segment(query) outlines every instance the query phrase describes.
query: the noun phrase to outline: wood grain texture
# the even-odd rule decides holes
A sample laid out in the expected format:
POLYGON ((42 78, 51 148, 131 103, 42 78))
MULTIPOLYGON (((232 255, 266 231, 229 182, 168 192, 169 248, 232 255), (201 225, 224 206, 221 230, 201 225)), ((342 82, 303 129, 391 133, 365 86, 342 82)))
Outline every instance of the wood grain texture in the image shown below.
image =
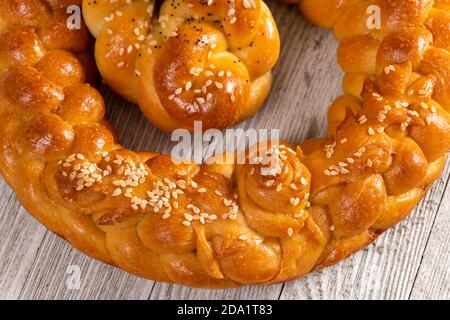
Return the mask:
MULTIPOLYGON (((38 224, 20 205, 4 181, 0 180, 0 299, 233 299, 450 299, 450 234, 448 230, 450 223, 450 169, 448 165, 444 174, 413 213, 396 227, 386 232, 375 244, 333 267, 315 273, 303 279, 284 284, 226 290, 198 290, 140 279, 115 268, 93 260, 82 254, 38 224), (81 269, 81 289, 68 289, 67 282, 70 277, 66 270, 73 264, 81 269)), ((256 116, 236 127, 243 128, 280 129, 280 138, 297 143, 308 137, 324 135, 326 128, 326 110, 334 98, 341 94, 341 82, 342 74, 336 63, 336 43, 329 32, 312 26, 303 19, 296 8, 270 2, 270 6, 278 23, 283 43, 280 60, 275 70, 272 94, 256 116)), ((102 88, 108 108, 109 117, 115 126, 124 145, 139 150, 151 149, 160 152, 169 152, 174 143, 169 142, 171 136, 158 130, 148 123, 137 108, 125 102, 105 88, 102 88)))

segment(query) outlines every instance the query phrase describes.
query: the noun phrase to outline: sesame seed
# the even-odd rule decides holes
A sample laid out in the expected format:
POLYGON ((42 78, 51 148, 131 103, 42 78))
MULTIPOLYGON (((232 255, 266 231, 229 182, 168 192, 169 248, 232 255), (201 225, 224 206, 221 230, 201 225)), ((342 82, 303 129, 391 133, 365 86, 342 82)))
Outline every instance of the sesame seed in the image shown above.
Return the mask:
POLYGON ((250 9, 252 6, 249 0, 243 0, 242 3, 244 8, 246 9, 250 9))
POLYGON ((419 91, 418 89, 418 94, 421 95, 426 95, 427 93, 427 91, 422 89, 420 89, 419 91))
POLYGON ((205 103, 205 99, 201 97, 197 97, 199 98, 196 98, 197 102, 201 104, 205 103))
POLYGON ((391 71, 395 71, 395 67, 392 65, 388 65, 390 66, 386 66, 384 69, 385 74, 389 74, 391 71))
POLYGON ((364 115, 362 115, 358 120, 359 124, 365 124, 363 123, 367 122, 367 117, 364 115))
POLYGON ((287 229, 287 233, 289 237, 292 237, 293 233, 294 232, 292 227, 290 227, 287 229))
POLYGON ((301 178, 300 180, 302 185, 306 186, 308 183, 306 178, 302 177, 301 178))
POLYGON ((274 186, 273 185, 275 181, 276 180, 268 180, 269 181, 266 181, 265 185, 268 187, 274 186))
POLYGON ((291 205, 293 206, 297 206, 299 204, 300 200, 298 197, 292 197, 291 199, 290 197, 290 201, 289 199, 291 205))

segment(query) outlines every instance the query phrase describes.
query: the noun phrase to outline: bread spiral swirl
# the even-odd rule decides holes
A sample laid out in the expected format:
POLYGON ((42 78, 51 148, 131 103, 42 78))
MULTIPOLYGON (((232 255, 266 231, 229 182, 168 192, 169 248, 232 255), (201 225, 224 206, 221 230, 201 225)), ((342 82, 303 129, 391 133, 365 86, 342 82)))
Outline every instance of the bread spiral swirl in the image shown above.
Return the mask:
MULTIPOLYGON (((299 146, 288 144, 260 144, 245 153, 246 163, 175 164, 170 157, 150 152, 134 152, 119 145, 111 127, 104 118, 105 106, 101 95, 87 83, 94 73, 86 52, 88 41, 86 28, 69 30, 61 25, 66 15, 63 7, 78 1, 0 0, 0 87, 0 112, 3 120, 0 124, 0 171, 27 210, 51 230, 88 255, 142 277, 192 286, 220 288, 280 282, 303 276, 314 270, 333 264, 367 245, 386 229, 396 224, 412 210, 442 170, 450 144, 449 86, 450 44, 450 9, 446 1, 416 0, 386 0, 377 2, 382 10, 383 22, 381 30, 367 31, 362 24, 367 1, 306 0, 301 2, 304 12, 314 21, 333 28, 341 43, 339 59, 346 73, 344 84, 346 94, 335 101, 329 109, 329 133, 326 138, 307 140, 299 146)), ((218 41, 216 49, 224 51, 225 41, 213 28, 204 27, 202 34, 218 41)), ((170 90, 172 79, 157 74, 160 90, 170 90)), ((128 79, 131 88, 138 80, 124 69, 115 80, 128 79)), ((139 2, 127 5, 121 17, 126 17, 129 10, 139 14, 139 2)), ((99 27, 96 52, 105 49, 98 44, 106 27, 99 27)), ((165 45, 170 52, 180 49, 170 38, 165 45)), ((231 77, 230 86, 239 86, 241 79, 231 77)), ((188 100, 188 94, 183 91, 175 101, 188 100)), ((165 56, 155 63, 167 67, 165 56)), ((221 59, 228 59, 229 53, 221 52, 221 59)), ((197 22, 192 22, 186 28, 194 28, 197 22)), ((237 66, 235 72, 245 72, 237 66)))
POLYGON ((139 104, 143 112, 152 123, 164 130, 169 131, 182 127, 192 130, 195 121, 202 121, 205 128, 223 128, 248 118, 261 106, 271 87, 271 70, 277 60, 279 52, 279 38, 277 29, 270 12, 266 5, 260 0, 231 1, 221 0, 165 0, 157 11, 153 1, 145 0, 134 1, 118 0, 83 0, 83 14, 88 27, 96 38, 96 60, 101 74, 111 88, 130 101, 139 104))

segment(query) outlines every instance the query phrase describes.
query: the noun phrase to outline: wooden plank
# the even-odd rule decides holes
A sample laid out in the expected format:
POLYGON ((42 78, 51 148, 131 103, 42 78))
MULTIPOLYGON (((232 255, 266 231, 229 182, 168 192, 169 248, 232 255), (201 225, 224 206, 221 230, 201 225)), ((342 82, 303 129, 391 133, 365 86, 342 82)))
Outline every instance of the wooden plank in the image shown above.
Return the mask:
POLYGON ((142 299, 147 297, 153 285, 153 282, 138 278, 128 274, 118 269, 93 260, 74 249, 63 240, 48 232, 41 245, 41 249, 37 253, 33 262, 31 270, 27 277, 27 281, 19 295, 19 299, 82 299, 142 299), (80 270, 80 287, 76 287, 70 285, 71 275, 71 268, 74 266, 80 270))
POLYGON ((0 212, 0 299, 12 299, 17 298, 21 291, 22 287, 26 285, 26 279, 32 267, 32 262, 40 246, 46 230, 30 217, 15 198, 14 194, 3 179, 1 179, 0 188, 0 204, 1 202, 0 212))
POLYGON ((425 251, 422 256, 420 267, 418 271, 410 297, 410 299, 441 299, 446 300, 450 299, 450 231, 449 233, 450 219, 450 187, 448 178, 444 195, 443 200, 438 206, 437 213, 433 222, 433 228, 427 241, 425 251))
MULTIPOLYGON (((4 181, 0 183, 0 299, 56 299, 274 299, 313 298, 317 299, 334 298, 338 299, 448 297, 449 287, 441 285, 443 281, 449 282, 448 266, 449 260, 448 234, 444 228, 448 225, 450 209, 448 194, 448 180, 443 179, 438 182, 413 214, 396 228, 389 231, 372 246, 338 265, 316 273, 302 280, 277 285, 225 290, 208 290, 194 289, 140 279, 115 268, 93 260, 74 249, 64 241, 47 231, 27 214, 4 181), (71 277, 67 270, 71 266, 79 266, 81 273, 81 289, 71 289, 67 284, 71 277)), ((280 138, 297 143, 308 137, 323 135, 326 130, 326 111, 332 100, 342 92, 341 85, 342 74, 336 63, 336 43, 329 32, 312 26, 302 19, 296 7, 282 5, 272 0, 270 6, 278 23, 283 45, 279 63, 275 70, 272 92, 264 106, 257 115, 235 127, 242 128, 280 129, 280 138)), ((175 142, 169 142, 170 134, 161 132, 147 122, 137 107, 130 105, 106 89, 102 88, 108 108, 109 117, 116 128, 123 144, 136 150, 153 150, 168 153, 175 142)), ((450 173, 448 166, 444 175, 448 177, 450 173)))

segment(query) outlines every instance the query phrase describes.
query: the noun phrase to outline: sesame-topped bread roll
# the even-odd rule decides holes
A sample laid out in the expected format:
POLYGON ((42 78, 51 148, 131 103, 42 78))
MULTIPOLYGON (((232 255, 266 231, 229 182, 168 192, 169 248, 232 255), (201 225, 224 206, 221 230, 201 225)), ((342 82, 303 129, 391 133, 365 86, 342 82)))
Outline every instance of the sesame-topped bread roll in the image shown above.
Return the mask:
POLYGON ((128 100, 139 105, 142 111, 153 124, 166 131, 182 128, 193 129, 194 121, 202 121, 204 128, 224 128, 248 118, 259 109, 269 92, 271 84, 271 70, 277 61, 280 49, 278 32, 270 11, 262 0, 166 0, 156 10, 154 0, 83 0, 83 15, 90 31, 96 37, 95 56, 98 68, 104 79, 113 90, 128 100))

